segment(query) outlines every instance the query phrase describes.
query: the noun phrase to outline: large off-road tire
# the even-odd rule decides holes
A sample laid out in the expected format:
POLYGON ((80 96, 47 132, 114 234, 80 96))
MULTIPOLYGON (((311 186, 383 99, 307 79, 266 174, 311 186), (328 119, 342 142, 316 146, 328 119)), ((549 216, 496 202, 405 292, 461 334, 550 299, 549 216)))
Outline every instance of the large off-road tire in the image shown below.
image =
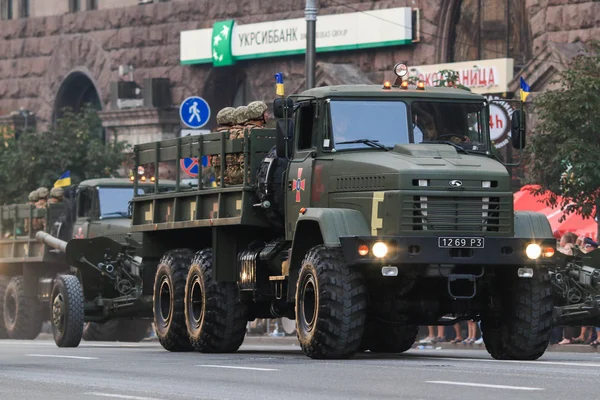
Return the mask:
POLYGON ((193 351, 186 329, 184 306, 186 278, 193 255, 192 249, 178 249, 167 252, 160 260, 155 277, 153 300, 154 321, 156 329, 156 333, 160 343, 166 350, 174 352, 193 351))
POLYGON ((31 340, 36 338, 41 331, 42 325, 41 310, 41 306, 37 297, 25 297, 23 278, 20 276, 16 276, 11 279, 6 287, 4 298, 4 322, 8 337, 11 339, 20 339, 31 340))
POLYGON ((503 360, 535 360, 542 356, 546 350, 550 340, 552 325, 553 302, 551 282, 547 270, 543 268, 536 268, 533 278, 518 278, 515 271, 513 278, 501 289, 502 297, 502 310, 500 315, 486 314, 482 319, 482 332, 487 351, 493 358, 503 360))
POLYGON ((351 357, 359 348, 365 327, 367 308, 367 290, 361 274, 345 265, 343 254, 339 248, 330 248, 320 245, 311 249, 304 258, 299 274, 296 290, 296 317, 297 335, 304 353, 312 359, 334 359, 351 357))
POLYGON ((8 338, 8 334, 6 328, 4 320, 4 299, 6 288, 8 284, 8 280, 3 277, 0 277, 0 339, 4 339, 8 338))
POLYGON ((84 321, 84 300, 82 287, 76 276, 70 275, 59 275, 55 280, 50 301, 52 330, 54 339, 58 347, 77 347, 80 343, 82 338, 84 321))
POLYGON ((83 331, 83 340, 88 341, 117 341, 118 320, 110 320, 102 323, 92 322, 85 323, 83 331))
POLYGON ((185 294, 185 315, 188 335, 193 346, 197 351, 208 353, 224 353, 236 351, 242 345, 246 332, 246 327, 248 320, 248 306, 240 301, 240 292, 235 282, 216 282, 212 279, 213 275, 212 250, 208 249, 196 253, 189 270, 186 283, 185 294))
POLYGON ((121 342, 140 342, 146 338, 149 334, 151 325, 151 321, 147 320, 137 320, 119 320, 118 323, 117 340, 121 342))
POLYGON ((415 342, 418 332, 420 326, 401 322, 403 315, 396 310, 401 300, 392 293, 383 293, 381 294, 373 294, 370 299, 366 326, 361 348, 376 353, 401 353, 410 349, 415 342))

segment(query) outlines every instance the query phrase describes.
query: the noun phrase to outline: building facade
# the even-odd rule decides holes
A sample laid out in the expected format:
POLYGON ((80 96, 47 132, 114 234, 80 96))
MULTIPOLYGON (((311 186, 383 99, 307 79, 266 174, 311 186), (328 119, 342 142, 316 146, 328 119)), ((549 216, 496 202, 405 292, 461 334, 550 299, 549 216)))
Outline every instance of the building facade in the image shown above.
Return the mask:
MULTIPOLYGON (((287 95, 305 88, 304 39, 302 35, 305 1, 237 0, 222 2, 201 0, 0 0, 0 119, 16 124, 34 123, 41 128, 50 125, 65 107, 79 108, 83 103, 92 103, 99 109, 108 133, 132 144, 176 136, 181 128, 177 107, 187 96, 199 95, 208 101, 213 112, 206 129, 214 126, 214 117, 219 108, 244 104, 257 99, 270 102, 274 95, 274 73, 283 71, 287 95), (224 54, 214 53, 223 44, 212 41, 216 27, 228 26, 236 36, 230 39, 224 54)), ((446 67, 460 69, 473 88, 491 97, 510 98, 518 88, 515 77, 524 75, 534 93, 545 90, 556 72, 561 70, 580 48, 579 42, 600 36, 600 2, 589 0, 389 0, 372 1, 346 0, 320 0, 317 23, 317 54, 316 85, 352 83, 380 83, 393 77, 392 68, 397 61, 407 63, 415 74, 429 74, 446 67)), ((504 140, 498 131, 499 144, 504 140)))

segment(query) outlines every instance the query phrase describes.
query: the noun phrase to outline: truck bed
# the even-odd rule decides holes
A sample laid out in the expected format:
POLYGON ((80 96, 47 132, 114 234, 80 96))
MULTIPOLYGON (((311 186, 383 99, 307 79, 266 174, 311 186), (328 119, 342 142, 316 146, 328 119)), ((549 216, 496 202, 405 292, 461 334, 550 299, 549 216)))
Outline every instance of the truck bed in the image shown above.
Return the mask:
MULTIPOLYGON (((138 145, 134 147, 135 170, 141 165, 154 164, 156 172, 159 168, 159 163, 175 161, 176 182, 180 181, 180 170, 179 166, 181 158, 196 157, 201 160, 203 156, 220 156, 220 166, 226 165, 227 155, 243 155, 244 163, 242 184, 227 184, 222 170, 215 176, 218 187, 206 186, 200 178, 196 187, 191 188, 178 184, 175 190, 166 193, 134 195, 132 211, 132 232, 155 231, 159 230, 232 225, 269 226, 261 215, 257 213, 254 205, 257 201, 256 196, 256 175, 263 159, 275 144, 275 129, 253 129, 251 133, 242 139, 229 140, 227 131, 180 138, 138 145)), ((199 174, 201 178, 203 168, 199 168, 199 174)), ((157 173, 156 185, 160 184, 157 173)))

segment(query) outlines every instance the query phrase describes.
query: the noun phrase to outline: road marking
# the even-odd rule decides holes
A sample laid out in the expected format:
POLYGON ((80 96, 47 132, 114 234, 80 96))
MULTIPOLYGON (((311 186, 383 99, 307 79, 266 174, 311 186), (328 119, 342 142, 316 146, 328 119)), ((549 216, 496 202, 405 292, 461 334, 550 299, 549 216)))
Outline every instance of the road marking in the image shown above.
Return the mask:
POLYGON ((26 354, 26 356, 31 357, 43 357, 56 358, 60 358, 79 359, 90 360, 99 359, 96 357, 74 356, 58 355, 37 354, 26 354))
POLYGON ((492 388, 501 389, 518 390, 531 391, 535 391, 546 390, 542 388, 526 387, 511 386, 501 385, 483 384, 475 383, 459 382, 445 381, 426 381, 426 383, 430 383, 452 385, 464 386, 477 387, 492 388))
POLYGON ((126 399, 135 400, 159 400, 161 399, 146 397, 123 395, 106 393, 98 392, 88 392, 83 394, 87 395, 114 398, 126 399))
POLYGON ((235 366, 215 365, 197 365, 195 366, 202 367, 215 368, 236 369, 246 370, 267 371, 279 371, 279 369, 260 368, 256 367, 247 367, 235 366))
POLYGON ((445 360, 464 361, 481 362, 504 363, 517 363, 524 366, 531 364, 552 365, 565 366, 588 367, 600 367, 600 363, 588 363, 570 362, 548 361, 531 361, 509 360, 500 360, 486 359, 468 358, 446 357, 417 357, 421 359, 434 360, 445 360))

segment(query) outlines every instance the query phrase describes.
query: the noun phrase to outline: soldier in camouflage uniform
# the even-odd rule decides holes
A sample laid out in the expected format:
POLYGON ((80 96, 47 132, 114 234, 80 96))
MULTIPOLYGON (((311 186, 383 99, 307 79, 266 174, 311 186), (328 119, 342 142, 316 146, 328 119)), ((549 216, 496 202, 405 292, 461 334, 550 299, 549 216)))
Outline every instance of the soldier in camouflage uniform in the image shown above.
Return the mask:
POLYGON ((53 187, 50 191, 50 198, 48 199, 48 203, 50 204, 54 204, 62 202, 64 194, 64 189, 61 187, 53 187))
POLYGON ((234 122, 233 120, 235 109, 234 107, 225 107, 219 111, 216 117, 216 121, 218 125, 215 130, 216 132, 227 131, 231 129, 234 122))
MULTIPOLYGON (((37 190, 31 191, 28 197, 28 205, 33 205, 34 207, 36 203, 39 199, 37 192, 37 190)), ((27 217, 28 218, 24 218, 24 231, 25 233, 29 232, 29 218, 27 217)))
MULTIPOLYGON (((240 159, 243 159, 243 154, 228 154, 226 157, 226 172, 225 179, 228 184, 236 185, 243 183, 243 170, 240 164, 240 159)), ((234 113, 234 126, 231 128, 229 138, 231 140, 244 138, 244 125, 249 121, 249 110, 247 106, 239 106, 234 113)))
MULTIPOLYGON (((47 200, 49 193, 48 189, 44 187, 41 187, 36 190, 38 196, 38 200, 35 205, 37 209, 41 209, 46 208, 47 200)), ((34 231, 42 230, 45 229, 45 218, 33 218, 33 225, 34 231)))
MULTIPOLYGON (((260 128, 264 128, 267 122, 267 105, 262 101, 254 101, 248 104, 246 116, 247 116, 247 120, 244 124, 244 136, 249 137, 253 129, 260 128)), ((238 155, 237 165, 239 165, 239 178, 240 184, 243 180, 244 162, 243 154, 238 155)), ((248 180, 251 178, 248 175, 248 180)))

